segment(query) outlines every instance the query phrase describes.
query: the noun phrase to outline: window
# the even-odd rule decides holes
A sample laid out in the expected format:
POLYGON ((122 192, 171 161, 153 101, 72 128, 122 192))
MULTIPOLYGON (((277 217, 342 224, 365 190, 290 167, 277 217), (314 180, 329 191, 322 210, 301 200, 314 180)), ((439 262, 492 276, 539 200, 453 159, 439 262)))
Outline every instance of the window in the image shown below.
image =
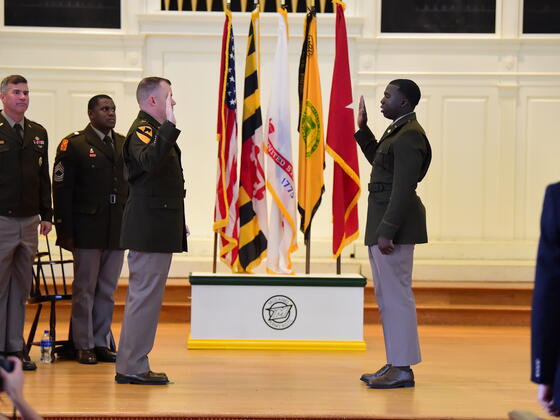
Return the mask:
POLYGON ((120 0, 4 0, 4 6, 5 26, 12 26, 68 27, 101 28, 121 28, 121 9, 120 0))
POLYGON ((381 32, 428 33, 495 33, 496 0, 382 0, 381 32))

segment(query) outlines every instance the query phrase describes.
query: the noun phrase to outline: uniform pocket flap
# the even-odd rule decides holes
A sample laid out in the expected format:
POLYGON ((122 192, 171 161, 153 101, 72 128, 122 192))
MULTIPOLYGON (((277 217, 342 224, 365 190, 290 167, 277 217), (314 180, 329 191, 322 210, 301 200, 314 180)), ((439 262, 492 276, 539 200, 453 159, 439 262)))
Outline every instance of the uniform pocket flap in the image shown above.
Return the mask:
POLYGON ((150 208, 176 209, 180 209, 182 204, 182 198, 172 197, 150 197, 149 202, 150 208))

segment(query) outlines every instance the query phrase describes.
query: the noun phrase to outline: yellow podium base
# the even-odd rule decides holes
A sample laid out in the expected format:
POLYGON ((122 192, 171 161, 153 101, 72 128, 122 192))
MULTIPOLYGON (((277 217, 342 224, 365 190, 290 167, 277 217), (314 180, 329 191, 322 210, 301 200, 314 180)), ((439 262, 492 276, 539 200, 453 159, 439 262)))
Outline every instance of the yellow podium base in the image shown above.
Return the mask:
POLYGON ((244 340, 222 339, 194 339, 189 336, 187 348, 194 350, 198 349, 247 350, 302 350, 325 351, 366 351, 366 341, 324 341, 302 340, 244 340))

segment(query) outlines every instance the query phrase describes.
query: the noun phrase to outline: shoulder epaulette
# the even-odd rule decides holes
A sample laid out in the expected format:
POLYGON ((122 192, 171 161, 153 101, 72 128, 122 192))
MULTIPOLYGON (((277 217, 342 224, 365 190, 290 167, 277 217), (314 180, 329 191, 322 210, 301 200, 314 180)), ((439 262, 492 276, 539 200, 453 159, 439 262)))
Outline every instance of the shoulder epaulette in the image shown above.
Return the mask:
POLYGON ((41 124, 31 120, 27 119, 26 119, 25 123, 30 127, 37 126, 44 129, 44 128, 41 124))
POLYGON ((79 131, 76 131, 66 136, 61 142, 59 148, 60 151, 64 152, 67 150, 69 142, 73 138, 78 136, 83 133, 79 131))

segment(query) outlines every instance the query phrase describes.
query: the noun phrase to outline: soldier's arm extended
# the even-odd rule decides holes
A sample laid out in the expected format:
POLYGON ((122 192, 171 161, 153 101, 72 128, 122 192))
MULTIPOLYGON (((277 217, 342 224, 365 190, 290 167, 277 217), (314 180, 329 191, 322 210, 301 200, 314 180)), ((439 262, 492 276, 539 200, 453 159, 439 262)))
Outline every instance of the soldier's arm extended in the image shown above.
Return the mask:
POLYGON ((374 160, 378 144, 378 143, 369 127, 366 127, 357 131, 354 136, 364 155, 368 161, 372 164, 374 160))

